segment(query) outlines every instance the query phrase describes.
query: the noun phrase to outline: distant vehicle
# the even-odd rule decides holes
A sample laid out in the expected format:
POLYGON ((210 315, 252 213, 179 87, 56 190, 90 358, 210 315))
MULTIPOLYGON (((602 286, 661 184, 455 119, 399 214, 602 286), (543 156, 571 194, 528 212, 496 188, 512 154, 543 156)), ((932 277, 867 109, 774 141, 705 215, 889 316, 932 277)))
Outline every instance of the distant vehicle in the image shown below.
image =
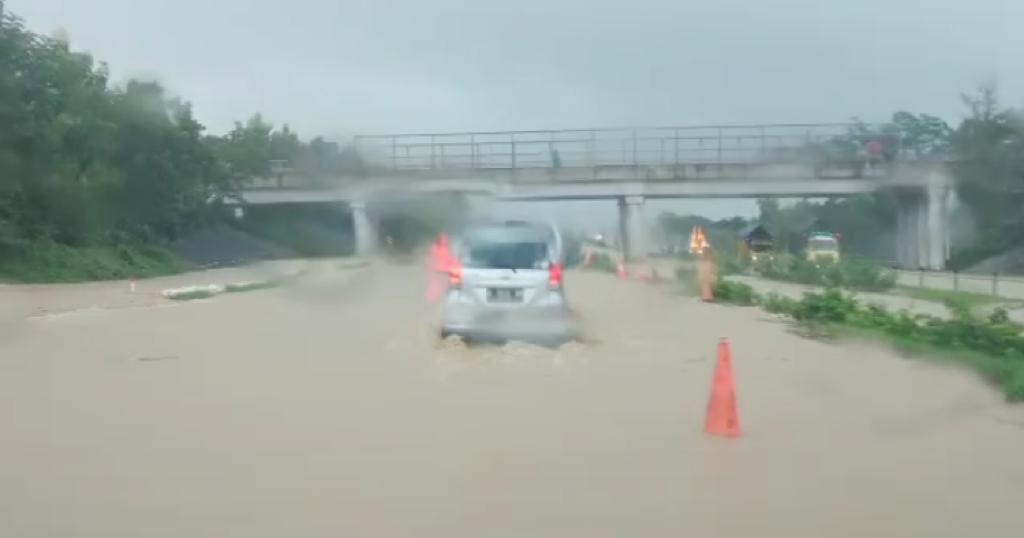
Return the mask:
POLYGON ((556 227, 516 221, 507 223, 478 225, 467 230, 454 244, 455 266, 449 271, 449 287, 443 303, 442 337, 457 335, 469 340, 497 341, 522 340, 546 344, 562 343, 576 337, 564 292, 561 237, 556 227))
POLYGON ((816 232, 809 235, 806 248, 806 254, 807 260, 816 263, 827 262, 837 263, 840 261, 839 240, 838 234, 816 232))
POLYGON ((740 231, 739 251, 742 258, 754 263, 773 260, 775 257, 774 237, 760 224, 753 224, 740 231))

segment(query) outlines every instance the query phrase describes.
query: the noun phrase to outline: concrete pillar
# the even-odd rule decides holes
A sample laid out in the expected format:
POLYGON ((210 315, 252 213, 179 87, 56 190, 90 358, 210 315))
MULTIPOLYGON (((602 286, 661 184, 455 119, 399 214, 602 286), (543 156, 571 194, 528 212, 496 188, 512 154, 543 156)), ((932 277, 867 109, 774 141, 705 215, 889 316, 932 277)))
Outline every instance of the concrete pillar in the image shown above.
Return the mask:
POLYGON ((635 261, 645 259, 647 254, 647 246, 645 238, 646 232, 643 216, 644 197, 640 196, 627 196, 619 199, 620 231, 623 253, 627 261, 635 261))
POLYGON ((363 201, 351 201, 349 205, 352 217, 352 221, 353 233, 355 241, 355 252, 357 255, 364 256, 372 254, 376 247, 377 243, 377 235, 375 225, 368 215, 366 203, 363 201))
POLYGON ((922 238, 927 236, 922 235, 922 210, 924 206, 922 197, 918 192, 902 193, 899 199, 898 206, 896 247, 898 264, 905 269, 915 270, 921 268, 928 253, 922 252, 922 248, 927 249, 927 245, 923 245, 922 238))
POLYGON ((896 235, 895 242, 895 253, 896 263, 898 267, 905 268, 909 267, 910 263, 908 252, 906 248, 906 242, 908 238, 908 220, 907 211, 905 208, 905 204, 902 200, 897 203, 896 235))
POLYGON ((928 246, 928 256, 926 260, 925 267, 932 270, 944 270, 947 257, 949 237, 948 199, 949 187, 943 182, 937 180, 930 183, 926 194, 926 200, 923 210, 926 216, 927 229, 926 242, 928 246))
POLYGON ((914 206, 914 210, 916 229, 915 235, 916 243, 916 268, 928 268, 928 262, 930 258, 930 248, 929 209, 926 196, 922 196, 914 206))

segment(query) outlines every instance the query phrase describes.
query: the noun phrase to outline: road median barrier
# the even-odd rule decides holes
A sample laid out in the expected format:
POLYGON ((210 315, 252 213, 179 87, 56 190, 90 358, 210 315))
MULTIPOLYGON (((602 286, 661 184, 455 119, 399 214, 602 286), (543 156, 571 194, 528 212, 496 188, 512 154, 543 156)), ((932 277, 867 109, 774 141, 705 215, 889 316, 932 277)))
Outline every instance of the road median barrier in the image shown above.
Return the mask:
POLYGON ((259 290, 273 288, 278 286, 280 282, 279 280, 264 280, 260 281, 246 281, 229 283, 224 286, 224 292, 229 293, 234 293, 259 290))
MULTIPOLYGON (((165 289, 161 292, 165 298, 173 300, 187 300, 208 298, 224 293, 236 293, 276 288, 309 273, 309 268, 303 268, 284 275, 269 279, 240 281, 222 284, 196 285, 165 289)), ((338 264, 336 268, 341 270, 362 268, 370 265, 370 261, 363 259, 356 259, 338 264)))

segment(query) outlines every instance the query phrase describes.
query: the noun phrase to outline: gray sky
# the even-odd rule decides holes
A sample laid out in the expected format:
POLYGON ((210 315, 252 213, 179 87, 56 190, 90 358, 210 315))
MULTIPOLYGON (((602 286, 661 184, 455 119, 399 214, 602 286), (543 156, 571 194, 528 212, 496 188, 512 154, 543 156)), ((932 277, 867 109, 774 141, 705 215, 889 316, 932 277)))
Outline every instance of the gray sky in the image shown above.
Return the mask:
POLYGON ((955 120, 960 113, 959 93, 990 79, 998 82, 1008 103, 1024 103, 1024 71, 1018 67, 1024 48, 1024 0, 619 0, 287 0, 8 0, 8 7, 40 33, 64 26, 75 49, 84 49, 110 64, 117 81, 133 76, 156 78, 194 104, 198 115, 215 133, 229 128, 232 121, 258 111, 274 122, 288 122, 303 133, 338 137, 354 132, 424 131, 765 122, 833 122, 859 116, 867 120, 884 119, 896 109, 930 112, 955 120))

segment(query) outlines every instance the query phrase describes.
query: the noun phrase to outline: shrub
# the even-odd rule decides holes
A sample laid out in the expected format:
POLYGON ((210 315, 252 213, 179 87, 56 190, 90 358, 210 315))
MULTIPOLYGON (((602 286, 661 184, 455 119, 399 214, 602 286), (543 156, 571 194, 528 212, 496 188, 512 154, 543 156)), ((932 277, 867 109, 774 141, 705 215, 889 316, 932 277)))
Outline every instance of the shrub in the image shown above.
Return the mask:
POLYGON ((1024 327, 1010 320, 1006 310, 997 309, 983 318, 972 314, 970 310, 955 303, 950 304, 951 317, 945 318, 906 311, 892 312, 878 304, 862 304, 855 297, 836 288, 832 288, 821 292, 807 292, 799 301, 773 293, 759 297, 749 285, 720 278, 714 289, 716 298, 723 302, 743 305, 760 304, 768 311, 787 315, 807 327, 828 330, 841 327, 854 328, 885 335, 903 348, 937 350, 954 359, 967 364, 992 383, 1001 388, 1009 401, 1024 401, 1024 327))
POLYGON ((830 323, 840 323, 855 315, 858 310, 858 303, 853 297, 843 294, 840 290, 831 289, 821 293, 807 293, 797 304, 791 314, 797 321, 810 321, 830 323))
POLYGON ((745 283, 732 281, 724 279, 718 279, 715 283, 713 289, 713 294, 716 299, 723 302, 746 306, 754 305, 758 303, 759 297, 753 288, 745 283))
POLYGON ((798 301, 792 299, 773 292, 766 295, 762 298, 762 305, 768 312, 791 315, 795 309, 798 303, 798 301))

